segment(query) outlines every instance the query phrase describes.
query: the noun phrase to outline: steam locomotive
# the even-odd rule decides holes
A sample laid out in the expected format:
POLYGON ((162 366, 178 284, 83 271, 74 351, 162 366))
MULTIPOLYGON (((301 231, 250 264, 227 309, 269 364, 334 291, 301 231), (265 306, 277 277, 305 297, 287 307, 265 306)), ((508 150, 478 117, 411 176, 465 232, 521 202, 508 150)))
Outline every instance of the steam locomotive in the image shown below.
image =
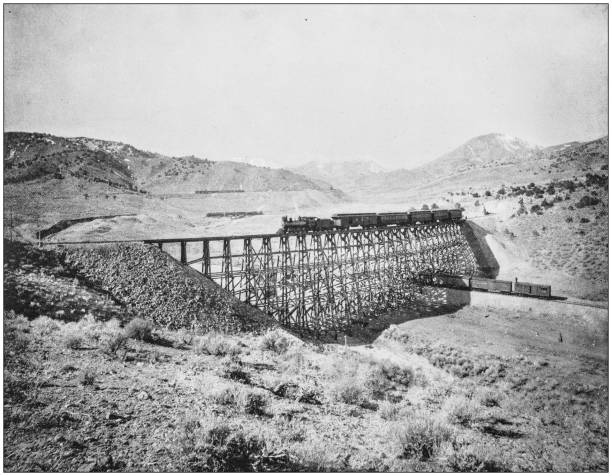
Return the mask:
POLYGON ((462 221, 463 217, 461 209, 453 209, 449 210, 416 211, 408 212, 370 213, 336 214, 330 218, 323 218, 303 216, 293 219, 286 216, 282 216, 282 228, 278 230, 279 234, 294 233, 300 233, 312 231, 339 230, 347 230, 351 228, 361 227, 363 229, 393 226, 410 226, 430 223, 462 221))

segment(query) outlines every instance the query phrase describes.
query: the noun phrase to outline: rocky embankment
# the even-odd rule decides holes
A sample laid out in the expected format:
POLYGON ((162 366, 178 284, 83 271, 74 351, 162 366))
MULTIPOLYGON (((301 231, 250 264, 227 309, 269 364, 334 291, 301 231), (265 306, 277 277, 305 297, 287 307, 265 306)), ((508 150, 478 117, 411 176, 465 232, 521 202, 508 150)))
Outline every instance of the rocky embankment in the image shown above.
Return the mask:
POLYGON ((100 315, 101 318, 119 317, 123 322, 137 316, 149 320, 158 326, 170 329, 184 328, 198 333, 216 330, 226 332, 257 331, 275 327, 275 322, 265 314, 239 301, 193 269, 181 265, 171 257, 152 246, 139 244, 107 245, 40 249, 24 244, 5 242, 5 293, 10 299, 5 300, 5 307, 31 316, 47 314, 62 318, 71 316, 82 309, 95 315, 101 313, 105 303, 113 311, 111 316, 100 315), (45 309, 34 308, 26 312, 30 302, 46 302, 45 309), (58 299, 49 300, 44 298, 58 294, 58 299), (66 287, 66 293, 59 292, 66 287))

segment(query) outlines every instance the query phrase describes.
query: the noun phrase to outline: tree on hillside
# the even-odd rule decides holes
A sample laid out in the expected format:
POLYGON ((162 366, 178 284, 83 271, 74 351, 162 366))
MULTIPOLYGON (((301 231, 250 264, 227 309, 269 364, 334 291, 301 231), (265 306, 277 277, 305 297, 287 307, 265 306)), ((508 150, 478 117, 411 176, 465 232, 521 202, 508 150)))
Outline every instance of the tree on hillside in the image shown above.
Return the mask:
POLYGON ((429 209, 429 206, 427 204, 423 204, 421 210, 426 211, 430 210, 429 209))
POLYGON ((431 210, 439 209, 439 206, 435 203, 434 202, 431 206, 431 210))
POLYGON ((524 201, 522 197, 521 197, 518 202, 519 206, 519 210, 517 211, 516 215, 519 216, 523 214, 527 214, 528 212, 524 204, 524 201))

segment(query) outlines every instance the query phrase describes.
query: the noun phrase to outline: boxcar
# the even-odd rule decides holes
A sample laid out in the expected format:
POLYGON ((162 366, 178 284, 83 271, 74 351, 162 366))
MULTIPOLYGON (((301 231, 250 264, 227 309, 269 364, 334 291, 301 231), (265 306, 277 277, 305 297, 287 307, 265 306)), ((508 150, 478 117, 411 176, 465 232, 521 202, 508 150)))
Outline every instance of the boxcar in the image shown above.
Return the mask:
POLYGON ((380 213, 376 216, 378 216, 378 226, 405 225, 409 223, 409 218, 408 213, 398 212, 394 212, 396 213, 390 212, 392 213, 380 213))
POLYGON ((355 227, 359 226, 365 228, 373 227, 377 226, 378 220, 378 216, 374 213, 368 213, 366 214, 337 214, 332 216, 334 223, 337 228, 347 229, 351 227, 355 227))
POLYGON ((508 293, 512 293, 512 281, 498 280, 483 278, 472 277, 470 280, 470 285, 472 289, 482 290, 492 292, 508 293))
POLYGON ((457 220, 461 220, 462 218, 462 210, 458 209, 451 209, 450 211, 449 209, 450 219, 454 221, 457 220))
POLYGON ((445 221, 449 220, 450 215, 448 210, 433 210, 432 215, 433 213, 433 220, 436 221, 445 221))
POLYGON ((414 211, 409 213, 410 219, 410 223, 412 224, 423 223, 427 223, 432 221, 433 220, 433 216, 431 212, 432 211, 414 211))
POLYGON ((551 297, 551 285, 543 285, 516 281, 514 285, 514 293, 524 295, 542 297, 551 297))

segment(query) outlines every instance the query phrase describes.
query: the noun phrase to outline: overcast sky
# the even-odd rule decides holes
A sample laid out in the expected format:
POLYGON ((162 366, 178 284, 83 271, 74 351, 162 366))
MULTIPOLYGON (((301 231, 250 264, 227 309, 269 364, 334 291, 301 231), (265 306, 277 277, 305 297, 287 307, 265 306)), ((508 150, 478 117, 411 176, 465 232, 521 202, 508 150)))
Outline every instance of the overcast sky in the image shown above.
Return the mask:
POLYGON ((376 6, 354 5, 155 5, 4 5, 4 85, 5 131, 39 131, 65 136, 84 136, 123 141, 144 149, 176 156, 193 154, 213 160, 243 159, 287 166, 310 160, 372 160, 389 168, 414 166, 433 159, 477 135, 500 131, 543 146, 607 135, 607 57, 608 13, 606 5, 396 5, 376 6))

